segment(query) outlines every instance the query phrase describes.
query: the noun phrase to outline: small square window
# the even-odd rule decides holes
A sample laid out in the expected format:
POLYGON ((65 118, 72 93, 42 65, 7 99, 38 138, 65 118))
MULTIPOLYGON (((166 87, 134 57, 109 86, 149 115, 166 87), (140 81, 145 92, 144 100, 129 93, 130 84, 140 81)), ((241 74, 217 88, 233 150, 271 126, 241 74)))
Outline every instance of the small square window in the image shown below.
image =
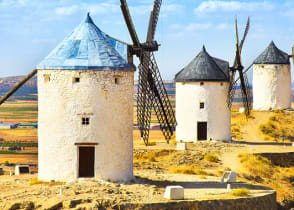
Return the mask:
POLYGON ((89 120, 91 120, 87 117, 83 117, 82 120, 82 125, 89 125, 89 120))
POLYGON ((73 78, 74 83, 79 83, 80 82, 80 78, 78 77, 74 77, 76 78, 73 78))
POLYGON ((50 75, 49 74, 45 74, 44 77, 44 82, 46 83, 50 82, 50 75))
POLYGON ((200 102, 200 109, 204 109, 204 102, 200 102))
POLYGON ((204 84, 204 82, 200 82, 200 85, 203 86, 204 84))

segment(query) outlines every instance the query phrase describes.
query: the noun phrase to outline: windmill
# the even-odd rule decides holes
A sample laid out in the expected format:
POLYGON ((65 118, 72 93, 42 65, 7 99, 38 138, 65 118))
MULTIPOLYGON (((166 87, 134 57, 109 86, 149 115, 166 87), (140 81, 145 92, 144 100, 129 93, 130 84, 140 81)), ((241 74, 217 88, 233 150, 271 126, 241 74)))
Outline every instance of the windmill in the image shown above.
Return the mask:
POLYGON ((242 64, 241 57, 242 48, 249 30, 250 25, 250 21, 249 16, 247 22, 245 29, 241 42, 239 42, 238 26, 237 22, 237 18, 235 18, 236 41, 236 55, 235 57, 233 66, 231 67, 229 72, 230 76, 230 82, 228 96, 228 106, 231 107, 232 102, 232 98, 234 97, 236 86, 239 79, 240 81, 240 85, 243 103, 245 109, 245 113, 247 117, 251 114, 250 113, 252 105, 252 93, 250 90, 250 88, 248 80, 246 73, 250 68, 253 65, 251 65, 244 71, 243 72, 244 68, 242 64), (235 80, 236 71, 237 73, 238 71, 239 76, 240 77, 235 80))
POLYGON ((132 58, 135 54, 139 59, 140 63, 138 67, 139 69, 139 79, 137 99, 137 115, 138 125, 142 138, 146 145, 148 145, 149 132, 150 128, 152 108, 154 108, 157 118, 160 124, 160 129, 168 143, 174 132, 176 124, 175 115, 170 102, 155 59, 153 52, 158 50, 159 45, 154 39, 162 0, 155 0, 152 12, 151 12, 147 34, 146 42, 142 43, 139 40, 133 23, 131 17, 126 0, 120 0, 121 4, 121 9, 128 29, 133 43, 132 45, 128 45, 129 57, 129 61, 132 61, 132 58))
MULTIPOLYGON (((155 112, 165 139, 169 142, 174 133, 176 124, 175 115, 159 71, 153 52, 158 50, 159 45, 154 39, 157 24, 162 0, 155 0, 153 9, 150 16, 149 25, 147 35, 146 42, 142 43, 139 40, 132 21, 126 0, 121 0, 121 9, 127 26, 133 43, 132 45, 107 35, 107 37, 114 40, 128 45, 128 61, 132 63, 134 54, 140 59, 139 72, 139 82, 137 98, 137 112, 138 126, 140 130, 141 137, 147 146, 148 144, 149 132, 150 128, 152 108, 155 112)), ((37 70, 35 69, 21 81, 0 100, 0 105, 4 102, 26 82, 36 74, 37 70)))

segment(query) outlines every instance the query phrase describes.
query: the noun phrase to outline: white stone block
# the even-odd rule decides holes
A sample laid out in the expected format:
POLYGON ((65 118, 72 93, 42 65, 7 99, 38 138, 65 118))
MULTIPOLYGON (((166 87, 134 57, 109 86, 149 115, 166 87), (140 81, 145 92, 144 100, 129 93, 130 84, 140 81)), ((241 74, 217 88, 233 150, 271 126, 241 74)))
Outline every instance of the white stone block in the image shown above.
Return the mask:
POLYGON ((29 165, 16 165, 15 168, 15 175, 25 174, 26 173, 30 173, 29 165))
POLYGON ((236 182, 237 180, 237 174, 235 172, 229 171, 225 171, 223 176, 221 180, 223 182, 221 183, 225 183, 236 182))
POLYGON ((177 143, 176 146, 176 150, 186 150, 187 149, 186 144, 187 143, 177 143))
POLYGON ((244 109, 246 108, 242 107, 240 108, 239 109, 239 113, 242 113, 246 110, 244 109))
POLYGON ((181 186, 167 186, 164 194, 164 198, 171 200, 183 200, 184 198, 184 188, 181 186))

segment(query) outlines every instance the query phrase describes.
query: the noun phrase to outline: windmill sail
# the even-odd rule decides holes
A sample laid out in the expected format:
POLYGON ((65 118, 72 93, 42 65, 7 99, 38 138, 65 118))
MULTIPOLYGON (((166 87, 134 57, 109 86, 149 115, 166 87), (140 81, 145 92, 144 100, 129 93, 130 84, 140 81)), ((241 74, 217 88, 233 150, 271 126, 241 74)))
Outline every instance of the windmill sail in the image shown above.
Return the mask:
POLYGON ((126 1, 127 0, 121 0, 121 8, 131 37, 133 42, 133 46, 131 46, 131 52, 140 59, 139 72, 139 81, 137 99, 137 112, 138 126, 140 130, 142 139, 143 139, 146 145, 148 145, 149 133, 152 109, 154 109, 161 129, 167 141, 170 140, 174 132, 176 124, 175 115, 173 109, 169 100, 168 95, 161 77, 153 52, 158 49, 158 45, 154 38, 162 0, 155 0, 153 9, 151 13, 148 28, 146 42, 144 43, 140 43, 131 18, 126 1))
POLYGON ((250 19, 248 18, 246 26, 241 43, 239 43, 238 27, 237 22, 237 17, 235 20, 236 40, 236 54, 233 67, 230 68, 230 84, 228 94, 228 105, 230 108, 232 103, 232 99, 234 96, 235 90, 236 88, 237 80, 240 80, 240 85, 242 97, 243 104, 245 109, 245 112, 246 116, 249 116, 252 105, 252 92, 251 92, 246 72, 243 71, 244 67, 242 65, 241 58, 241 54, 242 48, 248 33, 250 25, 250 19), (239 74, 239 78, 235 81, 235 76, 237 70, 239 74))

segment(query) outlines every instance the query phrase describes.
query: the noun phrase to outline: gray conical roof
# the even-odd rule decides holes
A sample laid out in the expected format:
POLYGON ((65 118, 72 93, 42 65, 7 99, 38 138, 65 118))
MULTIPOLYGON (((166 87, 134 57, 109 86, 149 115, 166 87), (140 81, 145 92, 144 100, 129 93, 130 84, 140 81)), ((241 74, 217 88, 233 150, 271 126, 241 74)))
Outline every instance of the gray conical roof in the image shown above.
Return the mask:
POLYGON ((290 64, 290 62, 288 54, 284 52, 277 48, 273 41, 271 41, 271 42, 267 48, 254 60, 254 64, 290 64))
POLYGON ((85 18, 70 35, 63 40, 38 66, 37 64, 37 69, 56 69, 85 70, 89 69, 100 70, 133 70, 135 69, 133 65, 128 64, 126 60, 122 57, 105 37, 104 33, 96 26, 88 13, 85 18))
POLYGON ((229 81, 228 71, 229 69, 229 63, 220 59, 214 58, 209 55, 206 50, 204 46, 201 52, 183 69, 178 73, 176 74, 175 79, 176 82, 195 81, 229 81))

